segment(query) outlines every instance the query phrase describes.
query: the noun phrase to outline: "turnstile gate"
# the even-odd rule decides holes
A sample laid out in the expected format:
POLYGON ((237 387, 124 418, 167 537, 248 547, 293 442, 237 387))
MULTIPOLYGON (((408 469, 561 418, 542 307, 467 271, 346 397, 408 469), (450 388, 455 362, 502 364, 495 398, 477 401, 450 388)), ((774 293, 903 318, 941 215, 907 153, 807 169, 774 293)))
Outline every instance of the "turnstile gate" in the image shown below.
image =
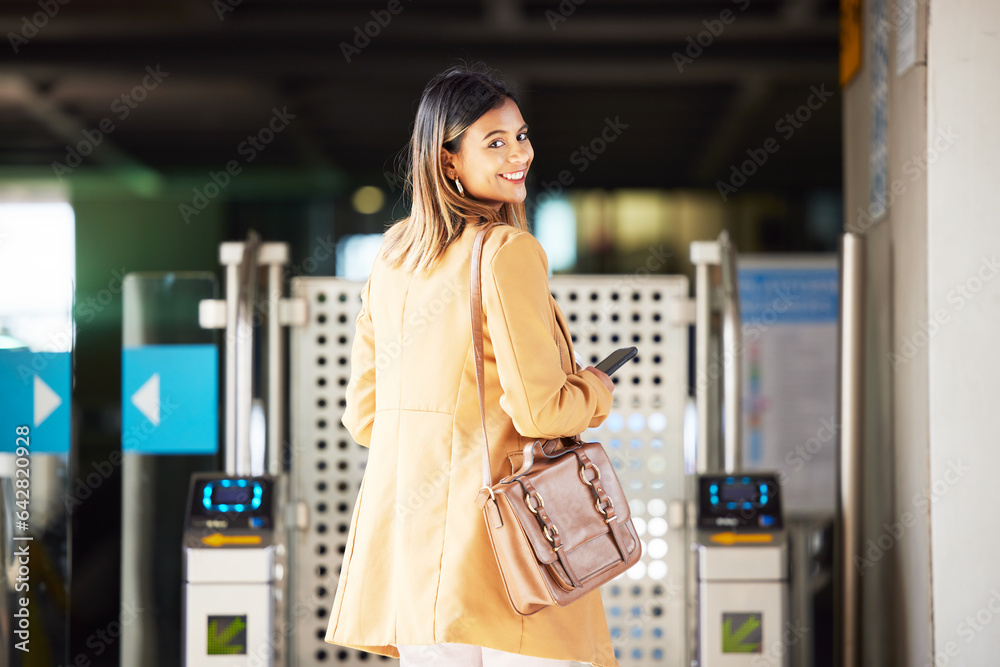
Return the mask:
POLYGON ((699 667, 784 667, 787 663, 781 635, 788 622, 788 549, 784 529, 779 485, 774 475, 740 474, 736 475, 703 475, 698 478, 697 521, 695 546, 697 581, 697 663, 699 667))
POLYGON ((184 537, 184 560, 185 578, 184 595, 185 641, 184 654, 186 667, 270 667, 283 648, 275 611, 281 607, 281 582, 284 577, 285 527, 277 508, 277 480, 268 476, 235 477, 220 473, 195 474, 191 482, 184 537))

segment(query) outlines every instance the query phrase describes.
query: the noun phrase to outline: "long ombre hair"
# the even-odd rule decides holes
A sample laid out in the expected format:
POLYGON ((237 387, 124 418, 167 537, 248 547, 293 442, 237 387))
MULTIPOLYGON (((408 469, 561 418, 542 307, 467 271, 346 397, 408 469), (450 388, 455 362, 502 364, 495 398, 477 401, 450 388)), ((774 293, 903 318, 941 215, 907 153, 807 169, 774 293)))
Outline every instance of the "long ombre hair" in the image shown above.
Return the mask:
POLYGON ((473 67, 455 66, 435 76, 424 89, 419 105, 408 150, 409 160, 404 164, 405 194, 412 203, 409 215, 395 222, 385 233, 382 256, 388 264, 417 273, 424 273, 432 267, 451 243, 459 237, 469 219, 482 223, 491 221, 527 230, 524 202, 504 203, 498 211, 469 196, 460 196, 452 181, 446 177, 441 159, 441 147, 458 154, 466 130, 487 112, 501 106, 508 97, 516 103, 517 98, 496 75, 483 66, 473 67))

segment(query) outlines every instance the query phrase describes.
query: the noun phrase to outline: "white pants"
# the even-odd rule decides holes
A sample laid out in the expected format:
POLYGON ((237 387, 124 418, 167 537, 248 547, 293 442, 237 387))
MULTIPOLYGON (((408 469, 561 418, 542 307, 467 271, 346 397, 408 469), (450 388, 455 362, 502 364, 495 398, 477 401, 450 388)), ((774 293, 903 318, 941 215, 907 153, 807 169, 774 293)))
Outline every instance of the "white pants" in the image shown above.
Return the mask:
POLYGON ((571 662, 519 655, 477 646, 458 644, 439 643, 432 645, 397 645, 400 655, 401 667, 570 667, 571 662))

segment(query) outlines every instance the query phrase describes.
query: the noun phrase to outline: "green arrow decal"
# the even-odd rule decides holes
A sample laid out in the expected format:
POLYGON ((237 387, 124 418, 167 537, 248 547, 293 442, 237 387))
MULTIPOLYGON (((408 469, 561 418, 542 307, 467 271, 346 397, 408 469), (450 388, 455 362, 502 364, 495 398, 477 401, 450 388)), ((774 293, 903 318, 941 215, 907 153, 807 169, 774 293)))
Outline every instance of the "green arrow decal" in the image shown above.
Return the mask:
MULTIPOLYGON (((223 632, 219 633, 219 623, 216 617, 209 617, 208 630, 207 655, 246 654, 245 644, 236 644, 230 645, 230 642, 244 631, 246 627, 245 616, 235 616, 223 632)), ((245 634, 241 638, 245 640, 245 634)))
POLYGON ((740 626, 734 634, 732 628, 731 619, 725 618, 723 624, 722 649, 723 653, 754 653, 759 652, 759 643, 755 642, 751 643, 743 643, 746 638, 758 628, 760 627, 761 623, 759 616, 751 615, 740 626))

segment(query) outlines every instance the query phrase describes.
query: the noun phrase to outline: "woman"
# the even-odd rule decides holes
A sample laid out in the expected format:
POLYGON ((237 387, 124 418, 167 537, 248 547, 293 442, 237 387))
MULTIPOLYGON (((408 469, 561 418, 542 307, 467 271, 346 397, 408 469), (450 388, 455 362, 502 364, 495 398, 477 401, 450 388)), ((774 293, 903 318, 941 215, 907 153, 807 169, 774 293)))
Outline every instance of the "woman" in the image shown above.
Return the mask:
POLYGON ((471 329, 469 272, 473 238, 484 223, 499 223, 488 234, 482 256, 486 414, 494 482, 518 467, 523 445, 531 440, 572 435, 603 422, 611 406, 613 383, 597 368, 578 369, 561 312, 549 292, 547 261, 539 242, 525 229, 525 181, 534 154, 514 95, 489 72, 454 67, 433 78, 422 94, 411 141, 408 183, 412 196, 412 214, 390 227, 364 290, 357 320, 343 423, 358 443, 370 447, 369 459, 355 509, 326 641, 400 658, 404 667, 565 665, 574 660, 603 667, 616 665, 599 591, 563 608, 553 607, 523 618, 509 603, 476 498, 481 486, 481 427, 471 329))

